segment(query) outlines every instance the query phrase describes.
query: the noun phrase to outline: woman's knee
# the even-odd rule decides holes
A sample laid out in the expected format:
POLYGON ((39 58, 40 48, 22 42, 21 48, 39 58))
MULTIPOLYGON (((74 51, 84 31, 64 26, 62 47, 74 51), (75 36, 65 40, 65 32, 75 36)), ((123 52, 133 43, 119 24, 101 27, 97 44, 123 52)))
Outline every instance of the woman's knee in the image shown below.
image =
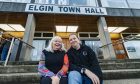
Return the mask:
POLYGON ((60 82, 60 84, 68 84, 68 78, 66 77, 61 77, 60 82))
POLYGON ((40 83, 41 84, 51 84, 52 82, 51 78, 49 77, 42 77, 40 83))

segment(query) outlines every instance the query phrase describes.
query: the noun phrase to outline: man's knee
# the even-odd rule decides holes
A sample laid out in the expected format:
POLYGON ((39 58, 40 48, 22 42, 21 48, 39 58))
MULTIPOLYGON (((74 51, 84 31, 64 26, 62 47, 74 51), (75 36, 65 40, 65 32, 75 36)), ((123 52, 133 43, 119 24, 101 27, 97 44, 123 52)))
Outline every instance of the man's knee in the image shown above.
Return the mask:
POLYGON ((68 76, 69 82, 69 84, 82 84, 82 78, 81 74, 77 71, 72 71, 68 73, 70 74, 68 76))
POLYGON ((75 76, 81 77, 81 74, 77 71, 70 71, 69 73, 69 77, 70 76, 76 77, 75 76))
POLYGON ((82 78, 81 74, 77 71, 72 71, 70 72, 69 73, 68 78, 72 80, 76 80, 79 81, 80 80, 81 82, 82 78))

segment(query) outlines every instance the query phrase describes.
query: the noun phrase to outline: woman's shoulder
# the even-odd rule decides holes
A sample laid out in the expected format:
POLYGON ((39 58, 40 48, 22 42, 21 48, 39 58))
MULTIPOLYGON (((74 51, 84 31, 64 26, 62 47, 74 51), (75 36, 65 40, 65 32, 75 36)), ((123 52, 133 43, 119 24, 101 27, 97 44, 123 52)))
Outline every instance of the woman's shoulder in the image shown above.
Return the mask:
POLYGON ((45 49, 43 51, 42 49, 42 53, 46 54, 51 53, 45 49))
POLYGON ((42 52, 49 52, 45 49, 43 49, 42 52))
POLYGON ((91 48, 85 44, 82 44, 82 48, 84 48, 88 50, 92 49, 91 48))

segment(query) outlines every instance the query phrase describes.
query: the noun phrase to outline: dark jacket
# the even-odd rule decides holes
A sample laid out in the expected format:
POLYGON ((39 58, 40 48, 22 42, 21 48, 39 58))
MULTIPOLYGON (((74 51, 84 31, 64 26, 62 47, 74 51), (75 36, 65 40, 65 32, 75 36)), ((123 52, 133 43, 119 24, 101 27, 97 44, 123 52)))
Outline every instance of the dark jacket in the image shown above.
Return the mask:
POLYGON ((102 72, 100 67, 96 56, 94 51, 89 47, 85 45, 80 45, 80 49, 78 50, 75 49, 71 47, 68 51, 67 53, 69 58, 70 67, 69 70, 71 71, 75 70, 81 73, 81 69, 83 68, 87 68, 88 69, 98 76, 101 81, 102 79, 102 72))

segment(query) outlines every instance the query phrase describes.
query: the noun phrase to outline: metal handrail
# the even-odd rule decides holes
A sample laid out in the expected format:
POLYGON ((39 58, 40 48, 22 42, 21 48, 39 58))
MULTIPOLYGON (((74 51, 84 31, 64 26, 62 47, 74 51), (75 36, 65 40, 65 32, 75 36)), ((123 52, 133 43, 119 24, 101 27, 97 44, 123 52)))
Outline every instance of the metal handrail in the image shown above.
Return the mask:
POLYGON ((115 40, 117 41, 113 42, 107 44, 100 47, 98 48, 103 48, 104 47, 112 44, 114 46, 128 41, 136 39, 138 36, 133 35, 126 37, 123 39, 115 40), (129 37, 133 37, 131 36, 135 36, 134 37, 130 39, 129 37), (124 39, 124 42, 121 42, 119 41, 123 41, 124 39), (127 39, 127 40, 126 41, 126 39, 127 39), (119 43, 118 44, 118 42, 119 42, 119 43))
MULTIPOLYGON (((35 47, 27 43, 22 40, 21 40, 18 38, 10 34, 7 34, 15 38, 16 39, 17 39, 25 44, 30 47, 34 49, 35 47)), ((12 41, 6 39, 2 37, 0 37, 1 38, 6 40, 10 42, 12 41)))
POLYGON ((10 45, 6 59, 4 65, 5 67, 7 65, 8 59, 9 59, 12 48, 14 40, 14 37, 13 37, 10 45))
POLYGON ((14 35, 9 34, 8 35, 12 36, 12 40, 11 41, 2 37, 0 37, 1 38, 5 40, 10 42, 11 43, 9 48, 7 56, 5 62, 4 61, 4 66, 7 66, 8 60, 9 59, 12 48, 12 47, 14 43, 14 39, 17 39, 25 44, 30 47, 34 49, 34 48, 36 48, 31 45, 23 41, 18 38, 13 36, 14 35))

